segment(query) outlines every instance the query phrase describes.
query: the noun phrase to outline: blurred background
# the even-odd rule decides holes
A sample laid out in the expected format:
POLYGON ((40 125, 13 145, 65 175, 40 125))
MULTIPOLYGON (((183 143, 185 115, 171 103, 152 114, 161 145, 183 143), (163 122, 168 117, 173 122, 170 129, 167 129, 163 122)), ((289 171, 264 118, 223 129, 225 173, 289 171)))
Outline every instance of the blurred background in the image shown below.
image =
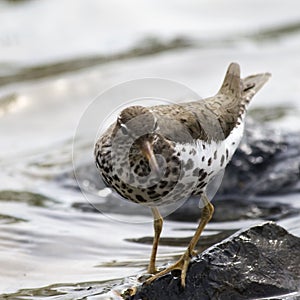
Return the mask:
MULTIPOLYGON (((0 266, 0 298, 15 299, 22 296, 26 299, 39 299, 40 295, 54 299, 70 296, 74 299, 85 297, 113 297, 112 287, 126 285, 128 276, 144 271, 150 252, 150 245, 129 243, 125 238, 136 238, 152 234, 152 224, 120 224, 100 214, 79 208, 75 204, 86 201, 76 186, 73 176, 72 155, 72 140, 80 118, 89 103, 104 90, 125 81, 146 77, 157 77, 177 81, 189 87, 203 97, 211 96, 218 90, 229 62, 235 61, 241 65, 242 76, 262 72, 272 72, 272 79, 255 98, 250 107, 257 113, 256 123, 266 123, 276 129, 288 132, 300 130, 300 2, 296 0, 254 0, 238 1, 205 0, 201 1, 157 0, 102 1, 96 0, 0 0, 0 266)), ((183 224, 167 221, 163 235, 182 236, 187 234, 179 228, 193 231, 195 224, 183 224)), ((184 248, 165 245, 160 250, 161 260, 168 259, 184 248)), ((281 223, 295 234, 300 235, 300 230, 294 218, 281 223)), ((235 223, 226 223, 227 227, 236 229, 256 223, 259 218, 235 223)), ((298 196, 290 199, 300 207, 298 196)), ((92 151, 83 147, 81 151, 92 151)))

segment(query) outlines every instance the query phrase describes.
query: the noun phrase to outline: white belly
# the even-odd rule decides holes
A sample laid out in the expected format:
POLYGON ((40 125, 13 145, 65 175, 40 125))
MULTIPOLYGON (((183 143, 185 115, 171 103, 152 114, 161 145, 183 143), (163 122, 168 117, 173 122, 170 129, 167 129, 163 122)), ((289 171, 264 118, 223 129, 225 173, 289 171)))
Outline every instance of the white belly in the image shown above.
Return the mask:
POLYGON ((229 136, 225 140, 218 142, 213 141, 210 143, 203 142, 199 140, 193 145, 187 144, 178 144, 176 147, 177 151, 181 152, 182 166, 192 158, 194 164, 192 170, 185 171, 185 175, 180 181, 186 185, 194 182, 194 188, 197 183, 198 178, 193 171, 197 168, 205 171, 208 175, 205 179, 206 184, 221 171, 225 169, 226 166, 231 159, 239 144, 243 136, 244 122, 241 122, 241 124, 234 128, 229 136), (196 153, 192 150, 196 150, 196 153), (185 149, 185 151, 181 150, 185 149))

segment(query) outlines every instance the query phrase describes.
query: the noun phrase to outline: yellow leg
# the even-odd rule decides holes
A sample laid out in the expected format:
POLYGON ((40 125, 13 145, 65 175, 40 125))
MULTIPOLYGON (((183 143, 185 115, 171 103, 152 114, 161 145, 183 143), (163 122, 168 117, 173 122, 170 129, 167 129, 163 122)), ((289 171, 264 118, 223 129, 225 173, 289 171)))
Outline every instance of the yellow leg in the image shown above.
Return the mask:
POLYGON ((189 244, 189 245, 184 253, 177 262, 164 270, 160 272, 148 279, 145 283, 148 284, 161 276, 166 274, 173 270, 177 269, 181 269, 181 284, 184 288, 185 284, 185 280, 190 260, 193 255, 195 247, 205 227, 212 217, 214 211, 214 207, 209 201, 206 195, 202 194, 202 199, 205 205, 202 211, 202 217, 200 222, 194 235, 189 244))
POLYGON ((153 274, 157 272, 156 269, 155 265, 157 250, 159 242, 160 235, 162 230, 163 223, 163 219, 159 212, 159 211, 156 207, 152 207, 154 208, 151 208, 154 220, 154 236, 152 249, 149 266, 148 269, 148 273, 153 274))

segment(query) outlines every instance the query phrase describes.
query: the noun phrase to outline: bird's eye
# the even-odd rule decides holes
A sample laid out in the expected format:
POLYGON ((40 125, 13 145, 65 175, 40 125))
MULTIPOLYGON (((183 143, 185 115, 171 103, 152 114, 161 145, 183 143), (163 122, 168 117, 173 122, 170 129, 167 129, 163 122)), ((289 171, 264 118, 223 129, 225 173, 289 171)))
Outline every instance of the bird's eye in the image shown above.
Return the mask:
POLYGON ((121 126, 121 130, 124 135, 128 135, 128 130, 126 126, 122 124, 121 126))

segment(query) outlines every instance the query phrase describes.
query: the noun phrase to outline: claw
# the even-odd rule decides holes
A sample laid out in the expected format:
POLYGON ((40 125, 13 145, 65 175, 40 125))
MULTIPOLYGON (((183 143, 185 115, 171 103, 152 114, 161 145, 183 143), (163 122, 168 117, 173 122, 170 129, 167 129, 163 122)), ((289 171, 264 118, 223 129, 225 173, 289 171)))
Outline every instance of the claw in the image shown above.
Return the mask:
POLYGON ((144 282, 147 285, 151 283, 160 277, 164 275, 169 273, 174 270, 181 270, 181 283, 182 287, 185 287, 185 282, 188 268, 190 260, 191 259, 189 254, 186 251, 176 263, 170 266, 151 277, 144 282))

